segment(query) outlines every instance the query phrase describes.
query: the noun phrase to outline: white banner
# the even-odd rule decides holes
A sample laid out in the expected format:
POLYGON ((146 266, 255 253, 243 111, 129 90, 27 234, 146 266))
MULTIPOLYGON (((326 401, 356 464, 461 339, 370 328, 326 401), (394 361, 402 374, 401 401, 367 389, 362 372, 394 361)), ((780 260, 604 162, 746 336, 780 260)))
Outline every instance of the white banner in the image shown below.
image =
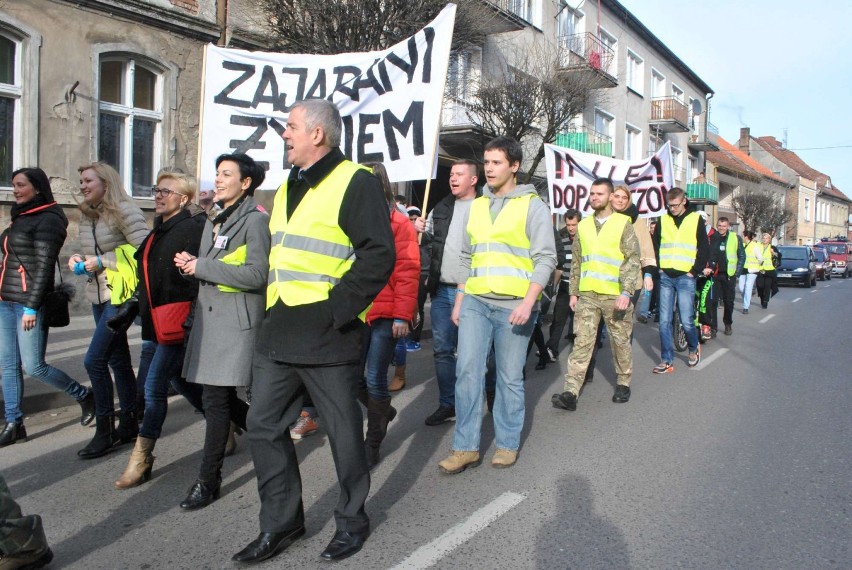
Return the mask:
POLYGON ((215 172, 215 158, 222 153, 245 152, 268 169, 262 189, 276 189, 285 178, 290 167, 287 163, 282 137, 290 107, 298 100, 324 98, 335 102, 343 118, 341 149, 347 157, 357 162, 383 162, 392 182, 433 178, 437 163, 437 153, 432 157, 438 129, 456 8, 449 3, 433 22, 410 38, 384 51, 330 55, 305 55, 255 52, 207 46, 200 158, 200 189, 212 189, 215 172))
POLYGON ((665 213, 665 193, 674 186, 671 145, 667 142, 654 155, 640 161, 619 160, 582 152, 550 144, 545 145, 545 154, 551 209, 554 213, 563 213, 570 208, 576 209, 586 215, 592 212, 589 202, 589 188, 596 178, 609 177, 616 186, 623 185, 628 187, 641 217, 656 217, 665 213))

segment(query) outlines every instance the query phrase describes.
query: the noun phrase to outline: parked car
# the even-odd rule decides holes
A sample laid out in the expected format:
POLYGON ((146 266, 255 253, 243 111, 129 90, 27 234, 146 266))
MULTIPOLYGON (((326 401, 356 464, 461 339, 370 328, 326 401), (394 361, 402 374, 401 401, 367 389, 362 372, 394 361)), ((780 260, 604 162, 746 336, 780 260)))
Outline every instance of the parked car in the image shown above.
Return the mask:
POLYGON ((832 274, 839 275, 844 279, 852 276, 852 245, 845 241, 835 240, 825 240, 825 239, 814 245, 815 248, 825 249, 833 263, 832 274))
POLYGON ((821 248, 814 248, 814 252, 816 260, 815 264, 817 280, 818 279, 822 281, 830 280, 832 276, 832 271, 833 263, 825 250, 821 248))
POLYGON ((813 287, 816 283, 816 259, 814 251, 810 247, 804 246, 778 246, 781 256, 781 263, 776 269, 778 284, 797 284, 807 287, 813 287))

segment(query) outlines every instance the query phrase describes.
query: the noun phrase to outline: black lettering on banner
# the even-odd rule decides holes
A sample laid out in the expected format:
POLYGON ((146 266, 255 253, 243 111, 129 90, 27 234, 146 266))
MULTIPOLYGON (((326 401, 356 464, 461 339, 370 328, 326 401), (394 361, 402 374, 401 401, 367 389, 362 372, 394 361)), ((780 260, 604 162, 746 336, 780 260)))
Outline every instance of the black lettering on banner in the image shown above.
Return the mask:
POLYGON ((664 202, 661 188, 657 187, 649 187, 645 196, 649 213, 662 211, 664 202))
POLYGON ((383 162, 383 155, 381 152, 367 153, 364 146, 373 142, 373 134, 367 132, 367 128, 371 125, 377 125, 381 123, 381 115, 377 114, 359 114, 358 121, 359 125, 357 153, 358 163, 371 162, 383 162))
POLYGON ((405 116, 401 121, 389 110, 383 111, 382 116, 385 137, 390 160, 400 160, 399 148, 394 131, 399 132, 403 137, 407 137, 413 126, 413 151, 415 156, 422 156, 424 152, 423 127, 423 118, 424 102, 415 100, 410 106, 405 116))
POLYGON ((638 175, 647 169, 647 162, 639 165, 630 165, 624 180, 626 185, 631 186, 647 181, 653 181, 653 176, 649 174, 642 176, 638 175))
POLYGON ((568 168, 567 178, 573 178, 575 175, 575 169, 579 169, 582 173, 583 169, 581 164, 574 159, 569 153, 565 153, 565 157, 568 168))
POLYGON ((343 153, 348 160, 353 160, 353 130, 354 132, 353 123, 353 119, 351 115, 341 116, 343 128, 343 153))
POLYGON ((423 29, 427 45, 423 61, 422 82, 426 84, 431 83, 431 62, 433 43, 435 35, 435 30, 429 26, 423 29))
POLYGON ((248 108, 252 106, 252 102, 239 99, 234 99, 230 97, 234 90, 245 82, 254 75, 256 69, 254 65, 228 61, 223 61, 222 64, 223 69, 233 71, 241 71, 242 75, 234 80, 225 87, 221 92, 214 96, 213 102, 217 104, 227 105, 242 108, 248 108))
POLYGON ((552 187, 552 203, 553 207, 558 209, 563 207, 563 196, 562 189, 558 185, 554 184, 552 187))
POLYGON ((664 181, 662 164, 658 156, 655 154, 650 160, 650 164, 655 168, 656 172, 656 182, 663 183, 664 181))
POLYGON ((589 189, 582 185, 577 185, 576 190, 576 203, 580 211, 588 211, 590 204, 589 193, 589 189), (579 207, 581 203, 582 203, 582 207, 579 207))
MULTIPOLYGON (((286 127, 276 120, 277 119, 272 118, 267 121, 268 126, 274 130, 277 134, 283 138, 283 135, 286 127)), ((285 171, 286 170, 290 169, 292 165, 288 162, 286 156, 286 152, 283 154, 282 167, 285 171)))
POLYGON ((273 111, 277 112, 283 110, 286 96, 279 95, 278 84, 276 77, 271 66, 265 65, 263 68, 260 80, 257 87, 252 103, 252 108, 257 108, 260 103, 267 103, 272 105, 273 111), (268 96, 266 93, 267 89, 271 89, 271 92, 268 96))
POLYGON ((554 157, 554 175, 555 179, 561 180, 565 178, 564 173, 564 169, 563 154, 555 150, 552 150, 554 157))
POLYGON ((646 202, 645 198, 648 191, 648 188, 640 188, 638 189, 632 189, 633 193, 637 194, 638 198, 636 201, 637 210, 639 214, 647 213, 646 202))
POLYGON ((602 165, 602 161, 597 161, 592 171, 593 178, 598 178, 603 177, 612 179, 614 173, 616 169, 615 165, 611 166, 608 174, 601 174, 598 172, 602 165))
POLYGON ((383 60, 378 63, 379 76, 382 82, 382 84, 386 93, 393 91, 393 85, 389 77, 387 70, 386 64, 384 60, 383 60))
MULTIPOLYGON (((248 150, 257 149, 266 149, 266 143, 260 140, 267 130, 267 125, 266 120, 262 117, 249 117, 237 115, 232 115, 229 122, 234 125, 255 127, 255 131, 246 139, 242 140, 238 139, 231 139, 228 146, 233 149, 235 153, 239 153, 248 154, 248 150)), ((269 165, 268 161, 258 161, 257 163, 265 170, 269 170, 269 165)))
POLYGON ((282 109, 283 112, 289 112, 292 104, 305 98, 304 93, 307 78, 308 70, 307 68, 294 68, 282 67, 282 73, 286 74, 295 75, 298 77, 297 90, 296 94, 290 106, 286 105, 286 93, 284 96, 284 105, 282 109))
MULTIPOLYGON (((353 101, 359 101, 359 94, 357 89, 353 89, 348 83, 360 74, 360 69, 355 66, 338 66, 333 69, 333 73, 337 74, 337 80, 333 92, 339 92, 347 96, 353 101), (351 75, 352 78, 345 79, 347 75, 351 75)), ((333 95, 333 93, 329 95, 329 100, 333 95)))
POLYGON ((574 186, 569 184, 565 186, 562 192, 563 194, 563 203, 566 208, 576 208, 576 190, 574 186))
POLYGON ((304 99, 322 99, 326 98, 326 71, 324 68, 320 68, 314 81, 314 82, 304 95, 304 99))
POLYGON ((387 59, 390 63, 394 65, 404 72, 405 72, 408 78, 408 84, 412 83, 415 71, 418 61, 418 57, 417 46, 415 38, 411 37, 408 41, 408 49, 410 62, 407 62, 392 52, 388 54, 387 59))
POLYGON ((361 89, 372 89, 379 95, 384 95, 384 90, 376 79, 373 73, 373 68, 376 64, 377 59, 368 69, 366 73, 362 73, 357 77, 353 83, 352 88, 357 91, 361 89))

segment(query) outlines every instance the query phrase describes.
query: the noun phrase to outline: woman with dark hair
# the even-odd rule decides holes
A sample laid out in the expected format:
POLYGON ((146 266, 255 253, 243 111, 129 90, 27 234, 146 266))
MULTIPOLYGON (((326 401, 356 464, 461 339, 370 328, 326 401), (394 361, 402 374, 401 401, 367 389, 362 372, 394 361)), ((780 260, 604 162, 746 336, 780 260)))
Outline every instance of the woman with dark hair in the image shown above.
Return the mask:
POLYGON ((93 393, 60 370, 45 363, 45 355, 48 333, 44 308, 45 297, 53 290, 58 256, 66 237, 67 219, 59 205, 55 202, 46 173, 38 168, 23 168, 12 172, 12 182, 15 204, 11 208, 11 223, 0 237, 0 250, 3 256, 0 272, 0 365, 6 424, 0 436, 0 448, 27 439, 21 407, 23 388, 23 369, 30 375, 66 393, 78 401, 82 409, 81 425, 88 425, 94 419, 95 403, 93 393))
POLYGON ((130 297, 135 289, 135 273, 132 262, 135 251, 149 232, 143 213, 124 189, 118 172, 106 163, 96 163, 79 167, 81 202, 80 240, 82 252, 71 255, 67 265, 75 274, 88 276, 86 295, 92 306, 95 328, 84 362, 91 383, 96 405, 96 432, 93 438, 77 455, 84 459, 98 458, 108 453, 118 445, 134 441, 138 433, 136 413, 136 380, 132 365, 126 332, 115 333, 107 327, 107 321, 117 315, 120 305, 130 297), (120 403, 119 424, 116 430, 115 419, 113 379, 120 403))
POLYGON ((366 164, 380 180, 385 191, 396 250, 396 261, 391 275, 387 284, 376 297, 366 317, 369 330, 365 350, 365 376, 358 396, 367 408, 367 430, 365 439, 368 467, 373 468, 380 459, 379 448, 386 434, 388 424, 396 416, 396 411, 391 405, 391 399, 388 389, 387 372, 393 356, 396 343, 409 333, 418 308, 417 304, 420 272, 420 256, 416 232, 407 216, 398 210, 384 166, 378 163, 366 164))
MULTIPOLYGON (((125 471, 115 483, 116 489, 125 489, 139 485, 150 478, 154 457, 152 452, 161 433, 168 409, 168 387, 172 379, 180 376, 184 355, 184 339, 182 333, 166 339, 166 324, 184 325, 190 304, 197 298, 198 286, 196 281, 184 277, 174 263, 174 256, 180 252, 191 252, 197 254, 203 228, 198 217, 193 217, 187 209, 198 189, 194 177, 179 172, 166 172, 159 174, 154 192, 156 215, 153 229, 137 250, 138 286, 136 293, 141 320, 143 341, 155 341, 156 347, 145 378, 145 411, 136 442, 125 471), (164 311, 167 305, 185 304, 187 311, 180 316, 178 311, 160 321, 154 318, 154 309, 164 311)), ((121 315, 109 321, 108 326, 123 329, 134 318, 123 311, 121 315)))
POLYGON ((248 405, 238 397, 236 387, 249 387, 253 349, 265 311, 270 249, 269 217, 258 205, 252 195, 265 179, 264 169, 246 154, 220 155, 216 160, 215 199, 220 209, 205 224, 198 256, 184 250, 174 256, 174 263, 185 274, 194 277, 200 285, 182 372, 188 382, 203 386, 203 405, 207 427, 199 476, 180 505, 185 511, 203 508, 218 498, 221 484, 221 470, 232 422, 244 430, 248 405))

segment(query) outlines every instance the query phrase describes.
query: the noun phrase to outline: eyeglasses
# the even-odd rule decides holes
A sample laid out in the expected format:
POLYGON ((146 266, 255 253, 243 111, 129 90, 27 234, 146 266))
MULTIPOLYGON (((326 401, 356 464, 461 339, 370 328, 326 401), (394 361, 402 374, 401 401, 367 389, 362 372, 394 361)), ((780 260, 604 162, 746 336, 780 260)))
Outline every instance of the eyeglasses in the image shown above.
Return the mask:
POLYGON ((180 194, 179 192, 169 189, 165 188, 161 188, 154 186, 151 187, 152 195, 158 196, 157 195, 167 198, 173 194, 180 194))
POLYGON ((680 202, 676 203, 669 203, 667 206, 668 209, 679 207, 683 205, 685 203, 683 202, 680 202))

